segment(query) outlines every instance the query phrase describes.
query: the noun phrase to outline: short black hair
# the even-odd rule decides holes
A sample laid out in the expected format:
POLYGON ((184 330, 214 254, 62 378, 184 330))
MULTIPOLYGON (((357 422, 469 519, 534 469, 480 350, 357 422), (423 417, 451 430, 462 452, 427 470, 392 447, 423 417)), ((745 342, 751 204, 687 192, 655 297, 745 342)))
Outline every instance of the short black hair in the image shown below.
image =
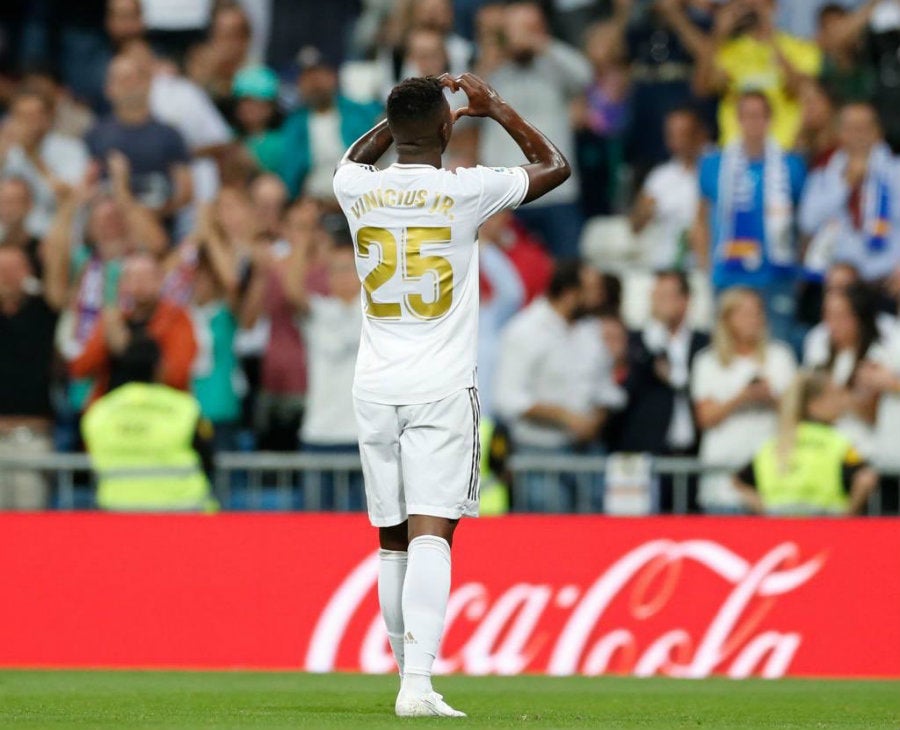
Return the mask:
POLYGON ((161 357, 161 350, 157 342, 145 332, 139 332, 134 335, 131 341, 114 364, 110 377, 109 390, 132 382, 147 383, 152 383, 156 381, 157 370, 161 357))
POLYGON ((687 275, 684 271, 676 269, 662 269, 655 272, 656 280, 669 279, 673 279, 677 282, 681 295, 685 297, 690 297, 691 293, 690 283, 687 275))
POLYGON ((436 77, 419 77, 406 79, 395 86, 389 94, 386 107, 387 117, 389 125, 404 125, 430 119, 438 114, 446 103, 443 92, 443 87, 436 77))
POLYGON ((556 300, 569 290, 576 289, 580 289, 582 285, 581 275, 585 265, 584 261, 578 258, 562 260, 558 262, 549 283, 547 291, 547 296, 552 300, 556 300))

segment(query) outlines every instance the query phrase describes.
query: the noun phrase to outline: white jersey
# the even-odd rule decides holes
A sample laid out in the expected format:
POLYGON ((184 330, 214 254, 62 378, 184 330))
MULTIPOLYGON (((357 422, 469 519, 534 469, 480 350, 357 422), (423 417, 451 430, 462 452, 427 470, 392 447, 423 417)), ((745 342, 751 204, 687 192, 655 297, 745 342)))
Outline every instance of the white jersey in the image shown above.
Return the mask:
POLYGON ((339 167, 334 178, 334 192, 348 221, 355 245, 357 271, 364 286, 361 295, 364 317, 353 392, 358 399, 390 405, 408 405, 438 401, 459 390, 475 386, 479 289, 476 231, 484 220, 503 209, 519 206, 528 191, 528 176, 524 168, 462 168, 452 171, 421 164, 394 164, 383 170, 350 162, 339 167))

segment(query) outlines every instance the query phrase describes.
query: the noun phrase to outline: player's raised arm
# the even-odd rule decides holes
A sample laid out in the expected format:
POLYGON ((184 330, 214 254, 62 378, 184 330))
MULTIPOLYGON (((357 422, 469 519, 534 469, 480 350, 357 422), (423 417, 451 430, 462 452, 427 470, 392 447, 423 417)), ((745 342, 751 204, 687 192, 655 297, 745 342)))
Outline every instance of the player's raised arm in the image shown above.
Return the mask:
POLYGON ((529 177, 529 189, 522 203, 535 200, 561 184, 571 175, 571 167, 563 154, 545 135, 523 118, 499 96, 497 92, 484 81, 471 73, 466 73, 457 78, 441 77, 442 82, 454 91, 460 89, 467 94, 468 104, 455 112, 455 119, 463 116, 488 117, 499 123, 519 146, 530 164, 523 166, 529 177))
POLYGON ((347 151, 337 167, 350 163, 372 165, 380 159, 391 145, 393 138, 386 119, 380 122, 354 142, 347 151))

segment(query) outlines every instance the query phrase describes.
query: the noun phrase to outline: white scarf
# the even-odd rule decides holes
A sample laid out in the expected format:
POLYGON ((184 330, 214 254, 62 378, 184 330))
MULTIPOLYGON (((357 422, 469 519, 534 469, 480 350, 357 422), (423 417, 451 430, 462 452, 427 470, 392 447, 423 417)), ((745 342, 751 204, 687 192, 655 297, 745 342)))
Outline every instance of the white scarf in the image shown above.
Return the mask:
MULTIPOLYGON (((763 201, 764 243, 765 256, 770 263, 777 266, 791 266, 794 262, 792 239, 793 204, 792 200, 790 174, 783 151, 774 140, 770 139, 766 143, 764 157, 763 201)), ((753 190, 747 183, 747 170, 749 163, 742 143, 738 142, 728 146, 723 150, 719 176, 719 201, 717 207, 718 240, 714 250, 716 261, 728 260, 728 247, 733 241, 742 237, 741 232, 735 230, 736 200, 741 199, 740 211, 748 211, 753 205, 753 190)), ((744 264, 748 269, 756 268, 763 263, 761 258, 756 266, 744 264)))
MULTIPOLYGON (((836 257, 839 245, 844 244, 845 248, 850 241, 871 256, 877 256, 888 249, 892 222, 894 216, 892 195, 893 155, 886 143, 880 143, 871 150, 868 162, 866 177, 862 185, 862 227, 857 230, 850 221, 846 229, 841 220, 842 210, 833 210, 833 216, 813 237, 808 247, 804 265, 810 271, 823 275, 836 257)), ((831 188, 840 189, 846 184, 845 177, 849 157, 845 151, 838 151, 832 157, 822 173, 831 188)))

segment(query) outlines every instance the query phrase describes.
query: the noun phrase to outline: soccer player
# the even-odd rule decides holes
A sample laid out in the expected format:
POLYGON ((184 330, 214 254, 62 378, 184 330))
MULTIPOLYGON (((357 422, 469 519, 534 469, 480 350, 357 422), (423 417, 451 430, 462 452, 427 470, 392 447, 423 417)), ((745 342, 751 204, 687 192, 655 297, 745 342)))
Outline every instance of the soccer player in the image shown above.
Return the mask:
POLYGON ((398 716, 466 716, 448 705, 432 688, 431 672, 441 639, 450 586, 452 538, 460 517, 477 515, 479 479, 479 408, 475 376, 479 284, 476 236, 481 222, 501 210, 534 200, 566 181, 572 171, 560 151, 500 98, 484 81, 469 73, 456 78, 445 76, 407 79, 392 89, 387 102, 387 117, 352 145, 335 171, 334 192, 349 222, 355 245, 357 271, 363 284, 364 318, 353 391, 369 516, 380 537, 379 602, 402 682, 394 709, 398 716), (504 127, 530 162, 522 167, 442 169, 442 155, 451 137, 454 121, 462 116, 489 117, 504 127), (451 113, 443 88, 466 92, 467 105, 451 113), (394 142, 399 161, 382 171, 372 166, 394 142))

